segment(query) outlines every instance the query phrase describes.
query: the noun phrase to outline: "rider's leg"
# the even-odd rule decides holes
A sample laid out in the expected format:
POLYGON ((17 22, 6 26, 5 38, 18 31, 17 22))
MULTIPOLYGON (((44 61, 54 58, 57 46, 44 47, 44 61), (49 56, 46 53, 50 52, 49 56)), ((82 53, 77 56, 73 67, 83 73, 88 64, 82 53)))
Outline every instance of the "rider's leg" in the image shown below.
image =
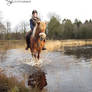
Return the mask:
POLYGON ((26 36, 26 42, 27 46, 26 49, 27 51, 29 47, 30 49, 30 37, 32 33, 31 31, 27 33, 26 36))
POLYGON ((27 45, 26 49, 27 51, 29 47, 30 49, 30 37, 33 33, 34 28, 33 24, 29 25, 31 26, 31 31, 29 31, 26 35, 26 41, 27 45))

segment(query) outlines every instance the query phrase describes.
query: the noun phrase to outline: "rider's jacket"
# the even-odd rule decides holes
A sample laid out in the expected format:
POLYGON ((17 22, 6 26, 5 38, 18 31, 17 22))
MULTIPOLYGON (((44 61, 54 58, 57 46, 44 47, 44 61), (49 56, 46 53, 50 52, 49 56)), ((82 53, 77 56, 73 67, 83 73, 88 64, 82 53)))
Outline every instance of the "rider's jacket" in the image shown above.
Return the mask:
POLYGON ((40 21, 40 18, 36 17, 32 17, 30 20, 30 27, 32 32, 37 22, 40 21))

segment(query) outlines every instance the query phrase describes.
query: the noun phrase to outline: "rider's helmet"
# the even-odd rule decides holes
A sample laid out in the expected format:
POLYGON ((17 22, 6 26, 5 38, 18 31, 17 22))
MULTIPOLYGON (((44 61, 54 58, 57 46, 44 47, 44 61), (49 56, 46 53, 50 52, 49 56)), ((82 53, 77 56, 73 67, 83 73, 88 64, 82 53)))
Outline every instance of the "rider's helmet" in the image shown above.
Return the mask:
POLYGON ((37 10, 33 10, 32 13, 32 14, 37 13, 38 14, 37 10))

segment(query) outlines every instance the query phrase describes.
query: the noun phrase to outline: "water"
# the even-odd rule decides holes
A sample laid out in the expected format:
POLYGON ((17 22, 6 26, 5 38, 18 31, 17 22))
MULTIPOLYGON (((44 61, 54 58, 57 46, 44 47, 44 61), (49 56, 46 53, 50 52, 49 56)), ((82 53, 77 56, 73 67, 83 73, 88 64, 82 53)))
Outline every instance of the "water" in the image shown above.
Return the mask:
MULTIPOLYGON (((5 74, 6 72, 7 76, 16 76, 18 80, 25 80, 26 86, 29 76, 40 69, 45 73, 46 80, 47 82, 47 86, 44 87, 43 92, 92 92, 92 46, 73 47, 65 47, 63 51, 47 52, 46 51, 42 52, 40 61, 39 66, 34 66, 34 61, 33 61, 31 56, 30 51, 25 51, 24 48, 20 48, 20 44, 19 46, 10 48, 8 50, 8 45, 6 50, 5 48, 1 50, 0 51, 0 69, 2 69, 5 74)), ((18 46, 18 43, 17 44, 18 46)))

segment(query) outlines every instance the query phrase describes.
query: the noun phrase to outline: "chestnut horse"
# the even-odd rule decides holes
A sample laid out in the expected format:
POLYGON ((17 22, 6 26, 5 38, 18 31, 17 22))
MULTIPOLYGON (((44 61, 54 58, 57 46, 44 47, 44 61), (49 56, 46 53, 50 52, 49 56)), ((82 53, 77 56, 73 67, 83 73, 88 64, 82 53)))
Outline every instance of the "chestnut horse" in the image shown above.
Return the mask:
POLYGON ((44 22, 40 22, 36 23, 36 25, 30 38, 30 48, 32 55, 32 57, 34 57, 38 59, 39 61, 41 51, 45 44, 45 40, 46 36, 45 32, 46 28, 46 23, 44 22))

